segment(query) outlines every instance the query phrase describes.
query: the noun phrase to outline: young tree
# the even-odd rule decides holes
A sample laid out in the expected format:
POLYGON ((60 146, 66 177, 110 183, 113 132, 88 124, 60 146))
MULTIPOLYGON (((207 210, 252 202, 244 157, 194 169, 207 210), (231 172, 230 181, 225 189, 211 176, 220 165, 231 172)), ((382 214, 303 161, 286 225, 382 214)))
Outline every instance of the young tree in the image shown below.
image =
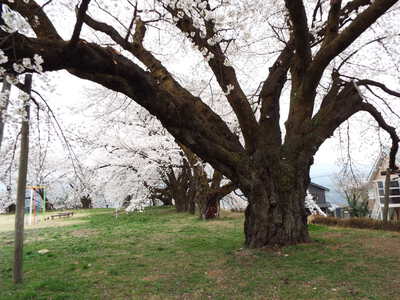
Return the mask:
MULTIPOLYGON (((400 95, 383 84, 371 79, 377 74, 370 73, 368 79, 358 78, 366 70, 375 68, 366 60, 362 61, 366 66, 355 63, 372 49, 380 49, 379 58, 390 57, 394 64, 385 65, 386 69, 395 69, 397 60, 395 46, 398 41, 397 23, 398 0, 309 1, 305 0, 267 1, 253 1, 249 7, 241 1, 192 1, 158 0, 149 4, 145 1, 117 1, 112 7, 101 1, 83 0, 78 8, 72 36, 66 38, 56 27, 62 4, 52 3, 41 6, 35 0, 11 2, 0 0, 25 18, 35 33, 35 38, 24 33, 0 31, 1 47, 8 59, 2 66, 9 71, 24 71, 19 67, 24 58, 35 59, 35 70, 52 71, 64 69, 77 76, 97 83, 128 96, 158 118, 166 129, 180 142, 239 186, 249 201, 245 216, 245 244, 249 247, 257 247, 294 244, 308 241, 304 198, 309 182, 309 170, 315 154, 322 143, 346 120, 360 111, 368 112, 393 139, 390 168, 395 169, 394 159, 398 146, 398 138, 394 128, 388 125, 376 107, 363 97, 362 93, 376 94, 377 89, 396 97, 400 95), (236 116, 240 127, 240 138, 233 132, 223 118, 223 112, 219 115, 197 95, 192 93, 172 72, 174 60, 164 60, 167 53, 161 53, 164 41, 175 41, 183 38, 202 54, 215 81, 224 93, 228 104, 236 116), (254 74, 259 71, 265 76, 255 93, 250 86, 243 87, 243 68, 254 74), (83 27, 102 34, 109 46, 103 48, 96 38, 88 42, 79 38, 83 27), (280 121, 281 106, 286 96, 289 100, 289 111, 283 134, 280 121), (247 59, 234 62, 235 53, 247 59), (161 42, 152 45, 151 40, 161 42), (249 51, 247 56, 242 49, 249 51)), ((382 65, 382 61, 371 60, 371 64, 382 65)))
POLYGON ((363 217, 368 216, 368 190, 367 183, 364 178, 357 170, 344 168, 337 174, 336 179, 336 183, 339 193, 342 194, 347 202, 349 209, 349 213, 351 217, 363 217))

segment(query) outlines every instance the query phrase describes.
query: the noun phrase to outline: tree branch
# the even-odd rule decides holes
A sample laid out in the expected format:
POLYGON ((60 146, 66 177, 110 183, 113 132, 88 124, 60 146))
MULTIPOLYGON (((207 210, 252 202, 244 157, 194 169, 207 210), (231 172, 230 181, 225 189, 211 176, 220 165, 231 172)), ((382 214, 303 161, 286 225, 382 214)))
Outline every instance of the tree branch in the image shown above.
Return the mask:
POLYGON ((373 118, 377 121, 378 125, 383 129, 390 135, 392 142, 392 144, 389 157, 389 168, 392 170, 397 170, 398 168, 396 165, 396 155, 398 151, 399 143, 400 140, 396 132, 395 128, 387 124, 385 120, 381 114, 372 104, 366 103, 362 103, 361 106, 361 110, 365 111, 371 114, 373 118))
MULTIPOLYGON (((376 0, 366 9, 355 18, 344 30, 318 51, 313 60, 310 64, 305 74, 301 79, 301 85, 299 89, 296 89, 296 84, 292 90, 291 100, 288 120, 286 124, 287 133, 286 137, 286 141, 294 141, 295 145, 298 142, 300 135, 305 134, 309 129, 309 124, 308 120, 312 118, 317 86, 321 79, 324 71, 331 61, 351 44, 379 18, 393 6, 399 0, 376 0)), ((357 5, 365 5, 365 1, 357 1, 357 5)), ((292 78, 293 76, 297 73, 292 71, 292 78)))
POLYGON ((201 30, 194 26, 192 18, 178 9, 166 5, 167 10, 174 17, 179 19, 176 25, 178 29, 185 33, 198 48, 205 50, 204 56, 208 57, 208 64, 213 72, 222 90, 226 93, 226 97, 229 103, 238 119, 246 145, 246 149, 251 153, 255 150, 255 146, 254 142, 257 138, 259 130, 258 124, 246 96, 241 87, 237 78, 234 68, 226 63, 228 61, 218 42, 213 43, 209 42, 216 34, 213 21, 205 21, 206 32, 205 37, 201 30))
POLYGON ((357 83, 358 86, 372 86, 380 88, 382 90, 391 96, 400 97, 400 92, 398 92, 388 88, 386 85, 380 82, 375 81, 367 79, 362 79, 364 80, 358 80, 357 83))
POLYGON ((79 39, 80 34, 85 16, 90 2, 90 0, 82 0, 81 4, 77 13, 77 19, 76 23, 74 27, 73 33, 69 43, 69 47, 71 48, 75 47, 79 39))
POLYGON ((324 47, 330 43, 337 35, 339 30, 339 19, 340 17, 342 0, 331 0, 330 3, 331 3, 331 7, 330 9, 327 23, 323 42, 322 47, 324 47))
POLYGON ((237 189, 237 185, 233 184, 235 183, 230 182, 220 187, 214 188, 216 189, 211 189, 207 195, 207 199, 208 201, 212 200, 217 201, 221 200, 221 199, 233 191, 237 189))
POLYGON ((307 134, 303 137, 303 144, 306 145, 307 150, 314 154, 326 139, 333 135, 334 131, 345 121, 351 117, 351 116, 360 111, 361 107, 360 106, 363 100, 358 91, 352 82, 343 83, 339 81, 339 78, 335 77, 334 82, 330 90, 324 98, 320 109, 311 120, 311 125, 308 130, 307 134))
MULTIPOLYGON (((236 135, 234 135, 220 117, 198 98, 194 97, 188 92, 178 95, 173 95, 165 91, 152 76, 130 60, 110 49, 102 47, 92 43, 77 43, 73 51, 69 51, 69 42, 44 39, 28 38, 18 33, 14 33, 11 37, 4 42, 1 47, 7 56, 12 59, 4 65, 7 69, 11 69, 14 62, 26 57, 33 57, 34 53, 40 55, 44 58, 43 71, 50 71, 66 69, 74 75, 100 84, 112 90, 125 94, 151 113, 159 118, 165 128, 176 138, 205 160, 228 176, 233 176, 242 152, 244 151, 236 135)), ((0 30, 0 40, 9 34, 0 30)))
MULTIPOLYGON (((371 0, 354 0, 349 2, 341 9, 339 19, 339 28, 341 28, 351 21, 351 17, 350 16, 353 12, 357 12, 361 7, 366 6, 371 4, 371 0)), ((325 36, 326 30, 326 25, 324 25, 316 32, 316 36, 322 38, 315 41, 313 41, 312 46, 315 46, 321 42, 325 36)))
POLYGON ((307 22, 307 17, 304 5, 302 0, 285 0, 286 8, 288 9, 290 18, 293 28, 292 27, 293 32, 295 48, 296 52, 295 56, 296 56, 296 77, 304 73, 311 60, 310 34, 307 22))
POLYGON ((307 71, 308 79, 305 85, 305 92, 308 93, 314 90, 320 80, 324 70, 332 60, 332 59, 338 55, 350 45, 365 31, 380 17, 392 7, 399 0, 376 0, 366 9, 361 13, 335 38, 324 47, 319 50, 307 71))
POLYGON ((131 22, 129 26, 125 37, 125 41, 128 42, 130 34, 131 34, 131 31, 135 22, 137 18, 137 3, 135 3, 133 17, 132 16, 131 22))
POLYGON ((261 101, 261 112, 259 121, 263 132, 266 132, 265 137, 272 142, 281 145, 281 134, 279 120, 280 122, 280 102, 281 92, 287 79, 287 73, 292 61, 294 48, 294 44, 292 40, 290 40, 280 54, 273 65, 269 70, 269 75, 262 86, 259 98, 261 101))
POLYGON ((145 23, 141 19, 136 19, 136 27, 132 43, 128 42, 127 38, 124 38, 111 26, 105 23, 99 22, 86 15, 84 21, 88 26, 97 31, 99 31, 107 35, 116 43, 136 57, 149 69, 152 75, 161 87, 166 91, 172 95, 177 96, 185 95, 185 96, 195 98, 191 94, 178 83, 168 71, 154 55, 143 46, 143 41, 146 31, 145 23))

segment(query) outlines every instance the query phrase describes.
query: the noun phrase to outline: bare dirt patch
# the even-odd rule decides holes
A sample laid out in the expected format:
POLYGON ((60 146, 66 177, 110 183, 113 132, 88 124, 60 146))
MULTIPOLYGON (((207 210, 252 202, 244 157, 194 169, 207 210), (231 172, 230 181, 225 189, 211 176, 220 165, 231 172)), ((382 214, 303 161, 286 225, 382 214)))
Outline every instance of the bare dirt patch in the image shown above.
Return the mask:
POLYGON ((210 270, 206 272, 207 277, 211 278, 209 279, 214 279, 218 283, 222 282, 224 280, 224 276, 225 274, 224 270, 220 269, 213 269, 215 270, 210 270))
MULTIPOLYGON (((87 222, 80 218, 87 216, 87 213, 83 213, 75 212, 74 216, 67 218, 62 218, 44 221, 41 221, 36 224, 28 225, 28 216, 25 216, 25 229, 29 230, 30 229, 35 229, 51 227, 57 227, 68 226, 87 222)), ((0 232, 10 232, 14 230, 15 215, 0 215, 0 232)), ((49 212, 46 216, 50 216, 57 213, 55 212, 49 212)))
POLYGON ((390 255, 398 257, 400 260, 400 239, 399 237, 395 238, 391 238, 369 237, 371 238, 360 240, 361 245, 367 249, 375 250, 374 251, 374 252, 381 253, 390 253, 390 255))
POLYGON ((343 232, 324 232, 323 235, 324 238, 335 239, 342 238, 344 234, 343 232))
POLYGON ((231 228, 235 227, 235 224, 234 224, 228 220, 223 220, 218 219, 214 220, 210 220, 206 221, 200 225, 203 227, 210 228, 217 228, 222 227, 227 228, 231 228))
POLYGON ((9 231, 9 230, 13 230, 14 226, 14 222, 15 216, 13 215, 0 215, 0 232, 9 231))

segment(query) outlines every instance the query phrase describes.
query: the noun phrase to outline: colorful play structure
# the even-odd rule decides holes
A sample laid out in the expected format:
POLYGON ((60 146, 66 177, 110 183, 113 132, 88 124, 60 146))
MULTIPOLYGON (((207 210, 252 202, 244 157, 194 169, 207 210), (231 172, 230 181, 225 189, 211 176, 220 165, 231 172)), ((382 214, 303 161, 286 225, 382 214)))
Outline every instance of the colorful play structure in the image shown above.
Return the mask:
POLYGON ((46 207, 46 186, 42 185, 38 185, 34 186, 27 186, 26 189, 27 192, 25 198, 25 214, 30 217, 25 219, 29 225, 36 224, 40 221, 44 221, 45 217, 46 207), (40 219, 40 213, 42 217, 40 219))

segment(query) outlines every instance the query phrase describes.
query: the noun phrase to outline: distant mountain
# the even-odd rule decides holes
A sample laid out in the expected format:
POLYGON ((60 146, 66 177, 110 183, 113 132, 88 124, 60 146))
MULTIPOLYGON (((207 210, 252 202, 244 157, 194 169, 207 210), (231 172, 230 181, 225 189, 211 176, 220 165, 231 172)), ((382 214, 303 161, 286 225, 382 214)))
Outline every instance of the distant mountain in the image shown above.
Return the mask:
POLYGON ((338 171, 338 167, 335 164, 325 163, 323 164, 314 164, 311 169, 310 173, 311 181, 322 186, 327 187, 330 191, 326 193, 326 197, 329 202, 333 204, 336 204, 340 206, 348 204, 343 197, 337 190, 334 180, 335 175, 338 171))

